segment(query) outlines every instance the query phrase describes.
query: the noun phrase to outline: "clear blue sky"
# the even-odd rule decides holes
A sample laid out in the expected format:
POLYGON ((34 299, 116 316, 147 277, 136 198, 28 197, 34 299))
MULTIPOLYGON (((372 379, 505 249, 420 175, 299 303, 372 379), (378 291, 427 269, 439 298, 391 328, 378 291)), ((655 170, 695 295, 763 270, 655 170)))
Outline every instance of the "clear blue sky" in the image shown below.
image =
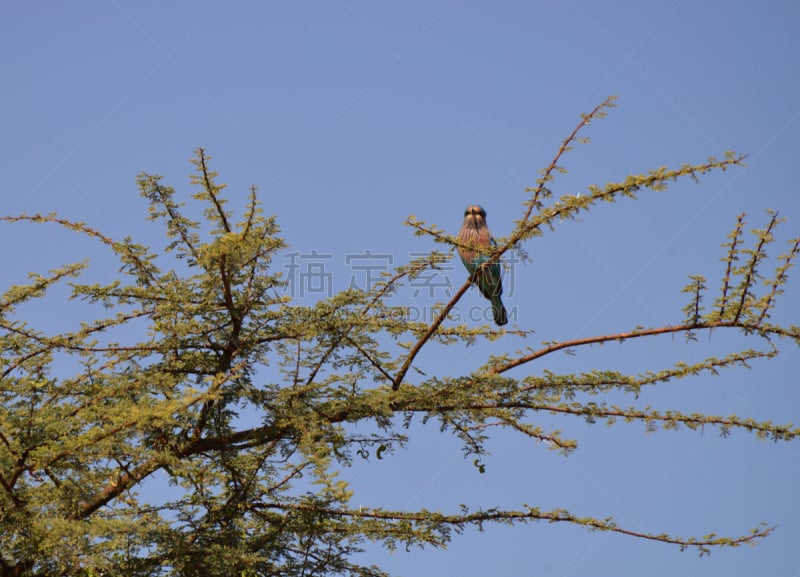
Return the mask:
MULTIPOLYGON (((668 193, 643 193, 640 201, 601 207, 578 223, 568 223, 526 247, 533 261, 515 269, 506 303, 520 327, 538 332, 532 344, 513 339, 439 357, 421 355, 420 366, 429 374, 468 373, 487 354, 555 339, 576 338, 680 321, 687 274, 704 273, 716 289, 723 243, 739 212, 747 211, 748 229, 764 223, 766 208, 778 209, 788 220, 778 233, 778 252, 800 232, 797 131, 800 127, 800 1, 531 2, 421 1, 409 2, 126 2, 112 0, 74 3, 34 1, 9 4, 0 23, 0 55, 4 77, 0 98, 0 142, 4 213, 58 212, 119 238, 131 234, 144 243, 163 243, 162 233, 146 222, 134 178, 141 170, 158 173, 187 193, 193 148, 206 147, 232 196, 258 185, 267 213, 276 213, 293 251, 326 254, 335 290, 348 286, 352 255, 390 254, 397 265, 432 245, 400 224, 409 213, 456 233, 466 204, 483 204, 496 237, 509 233, 525 193, 580 116, 612 93, 619 96, 619 107, 588 131, 593 144, 576 149, 564 162, 571 172, 552 186, 559 195, 664 165, 697 162, 729 150, 751 154, 747 168, 675 185, 668 193)), ((454 510, 459 503, 564 507, 579 515, 611 516, 631 530, 695 535, 744 533, 763 520, 780 528, 755 548, 716 551, 704 560, 673 547, 567 526, 491 527, 456 537, 448 551, 370 552, 366 559, 402 575, 482 576, 487 575, 600 576, 800 575, 797 546, 800 541, 800 444, 760 442, 741 431, 721 440, 716 430, 646 433, 640 425, 595 426, 541 415, 542 423, 580 441, 579 451, 568 459, 506 433, 494 438, 483 476, 461 457, 458 446, 434 427, 414 428, 409 452, 347 472, 363 505, 454 510)), ((779 359, 710 378, 668 384, 643 396, 642 405, 800 423, 800 350, 784 342, 779 359)), ((26 273, 90 257, 94 276, 102 278, 110 262, 96 247, 59 230, 6 225, 0 228, 5 256, 1 285, 22 282, 26 273)), ((676 339, 594 349, 576 357, 551 357, 528 371, 599 368, 654 369, 724 351, 737 340, 717 333, 690 347, 676 339)), ((800 269, 795 271, 776 315, 785 323, 800 324, 800 269)), ((29 311, 41 328, 57 327, 62 308, 29 311)), ((483 303, 474 289, 465 296, 465 305, 483 303)))

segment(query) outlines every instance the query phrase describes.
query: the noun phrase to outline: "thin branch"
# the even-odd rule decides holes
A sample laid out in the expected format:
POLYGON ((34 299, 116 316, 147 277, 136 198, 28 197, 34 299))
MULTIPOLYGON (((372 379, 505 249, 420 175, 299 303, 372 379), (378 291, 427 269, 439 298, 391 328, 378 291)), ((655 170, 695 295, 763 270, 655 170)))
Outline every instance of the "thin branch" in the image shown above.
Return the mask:
POLYGON ((692 428, 702 425, 716 425, 724 429, 741 428, 756 432, 758 436, 767 436, 774 439, 789 440, 800 436, 800 428, 792 428, 792 425, 774 425, 768 422, 763 423, 748 419, 700 414, 684 414, 673 411, 666 411, 662 413, 656 411, 640 410, 634 408, 622 409, 615 407, 608 408, 598 405, 542 405, 534 403, 520 402, 506 402, 495 405, 473 405, 469 408, 492 410, 496 408, 514 408, 541 411, 593 418, 606 419, 623 419, 631 421, 639 421, 647 423, 660 422, 667 424, 681 423, 692 428))
MULTIPOLYGON (((292 504, 272 502, 255 502, 250 505, 255 509, 273 509, 313 513, 326 517, 340 517, 405 523, 409 522, 418 523, 428 529, 432 524, 442 532, 445 526, 460 527, 467 525, 481 526, 485 523, 506 523, 541 521, 570 523, 596 530, 613 532, 644 539, 677 545, 682 548, 695 547, 703 554, 708 552, 708 547, 734 547, 764 538, 774 531, 775 527, 764 527, 752 530, 749 534, 734 538, 718 537, 712 534, 699 539, 674 537, 666 534, 655 534, 630 530, 620 527, 611 519, 599 519, 588 517, 579 517, 562 509, 543 511, 537 507, 525 506, 526 510, 506 510, 492 509, 457 515, 450 515, 429 511, 423 511, 412 513, 365 508, 355 509, 341 509, 302 504, 292 504)), ((438 544, 442 545, 447 541, 446 536, 442 536, 438 544)), ((406 530, 413 531, 413 527, 406 530)))
POLYGON ((738 307, 734 319, 734 323, 738 322, 745 305, 749 290, 753 281, 757 274, 757 268, 759 263, 764 256, 763 249, 764 245, 771 241, 771 232, 774 227, 779 221, 777 211, 772 216, 766 230, 761 234, 757 248, 753 251, 751 260, 748 266, 747 275, 740 285, 743 287, 738 307))
POLYGON ((778 267, 775 279, 771 282, 771 290, 765 302, 760 316, 757 322, 760 325, 764 320, 773 304, 774 299, 778 292, 780 286, 785 282, 789 269, 793 264, 794 260, 800 252, 800 238, 793 240, 792 247, 785 257, 783 264, 778 267))
MULTIPOLYGON (((408 354, 403 364, 397 374, 393 379, 392 390, 396 391, 400 386, 415 358, 421 349, 432 336, 447 316, 463 295, 469 288, 473 281, 474 274, 467 281, 455 294, 451 299, 442 309, 423 335, 419 338, 408 354)), ((475 271, 477 273, 482 270, 483 266, 475 271)), ((488 260, 484 265, 491 264, 488 260)))
POLYGON ((528 208, 521 221, 527 222, 533 210, 538 204, 539 197, 545 188, 545 184, 552 178, 552 174, 557 168, 561 158, 571 147, 581 130, 590 124, 592 120, 599 117, 604 110, 614 106, 616 98, 615 96, 611 96, 595 107, 590 113, 582 115, 582 119, 567 138, 562 143, 548 167, 544 169, 538 185, 533 192, 533 198, 528 204, 528 208))
MULTIPOLYGON (((365 317, 371 308, 381 299, 391 292, 396 284, 404 278, 420 269, 422 265, 401 271, 388 279, 382 287, 364 307, 358 316, 365 317)), ((346 330, 341 332, 338 338, 333 342, 322 356, 314 368, 306 381, 306 386, 310 385, 314 380, 331 355, 355 326, 354 322, 348 326, 346 330)))
POLYGON ((660 327, 607 335, 601 335, 557 342, 511 361, 497 366, 488 371, 487 374, 500 374, 518 366, 522 365, 557 351, 582 346, 598 344, 614 341, 622 342, 628 340, 649 336, 687 332, 704 329, 723 328, 739 328, 745 330, 752 330, 782 336, 796 337, 792 331, 775 327, 764 327, 756 324, 719 320, 707 320, 694 323, 660 327))
POLYGON ((212 181, 212 177, 206 163, 207 157, 203 148, 198 148, 198 163, 201 169, 203 183, 204 187, 213 203, 219 216, 221 222, 225 233, 230 233, 231 229, 224 210, 215 192, 216 187, 212 181))
POLYGON ((347 341, 367 359, 369 363, 385 377, 389 382, 393 382, 393 377, 385 370, 381 364, 377 361, 366 351, 349 336, 345 337, 347 341))
POLYGON ((724 316, 733 263, 737 258, 737 246, 743 230, 745 213, 740 213, 737 218, 737 222, 731 237, 728 255, 726 259, 727 264, 723 282, 723 286, 719 313, 720 317, 724 316))

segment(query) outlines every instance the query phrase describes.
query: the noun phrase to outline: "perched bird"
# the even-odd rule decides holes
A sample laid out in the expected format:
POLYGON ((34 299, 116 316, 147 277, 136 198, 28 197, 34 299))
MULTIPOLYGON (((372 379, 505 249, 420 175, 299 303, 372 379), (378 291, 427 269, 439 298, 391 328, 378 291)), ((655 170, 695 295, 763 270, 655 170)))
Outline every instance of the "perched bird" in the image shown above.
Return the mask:
MULTIPOLYGON (((497 243, 491 235, 486 222, 486 212, 481 206, 473 205, 467 207, 464 214, 464 222, 457 238, 462 244, 479 249, 484 249, 487 253, 496 247, 497 243)), ((475 278, 474 282, 484 297, 491 302, 492 310, 495 323, 500 327, 508 322, 506 310, 501 299, 502 292, 501 270, 500 263, 496 262, 482 268, 475 278)), ((458 252, 468 272, 472 275, 489 259, 489 255, 469 248, 459 247, 458 252)))

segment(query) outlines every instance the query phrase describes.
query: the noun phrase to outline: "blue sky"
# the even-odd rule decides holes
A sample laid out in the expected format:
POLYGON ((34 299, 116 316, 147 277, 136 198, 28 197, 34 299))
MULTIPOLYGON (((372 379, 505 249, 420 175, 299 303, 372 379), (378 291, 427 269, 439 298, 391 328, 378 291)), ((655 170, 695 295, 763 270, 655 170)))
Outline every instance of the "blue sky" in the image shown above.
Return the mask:
MULTIPOLYGON (((468 373, 488 354, 550 340, 576 338, 680 321, 687 274, 703 273, 716 288, 724 239, 740 212, 747 212, 748 229, 765 224, 767 207, 789 219, 778 232, 777 253, 800 232, 796 132, 800 126, 800 1, 760 2, 489 2, 431 0, 424 2, 112 2, 32 2, 7 6, 0 28, 4 80, 0 98, 0 139, 4 214, 59 212, 119 238, 129 235, 159 246, 164 236, 144 220, 145 206, 135 189, 136 174, 153 171, 187 194, 192 149, 205 146, 234 200, 256 184, 267 212, 277 214, 288 242, 298 254, 325 253, 334 291, 349 286, 354 255, 386 254, 398 265, 432 246, 401 223, 410 214, 456 233, 466 204, 483 204, 495 237, 509 233, 530 185, 580 117, 609 95, 619 95, 618 108, 588 129, 593 143, 577 148, 564 162, 570 172, 552 185, 557 194, 570 193, 663 165, 699 162, 730 150, 751 154, 746 168, 675 184, 667 193, 643 192, 640 200, 605 206, 526 245, 533 262, 516 266, 505 304, 520 327, 537 330, 534 343, 511 339, 439 357, 420 355, 420 366, 428 373, 468 373)), ((758 547, 718 551, 703 559, 668 546, 564 526, 492 527, 456 538, 448 551, 370 552, 365 558, 404 575, 478 576, 493 573, 555 576, 602 575, 799 575, 800 507, 795 485, 800 475, 800 444, 759 442, 743 432, 721 440, 716 431, 645 433, 640 425, 594 426, 543 415, 541 422, 579 440, 581 448, 568 459, 506 433, 493 439, 484 476, 460 456, 459 447, 433 427, 415 429, 409 452, 346 472, 364 505, 453 509, 460 503, 565 507, 580 515, 612 516, 629 529, 690 535, 743 533, 763 520, 780 528, 758 547)), ((673 383, 646 394, 644 405, 800 423, 800 350, 785 342, 779 359, 712 378, 673 383)), ((5 225, 0 230, 6 253, 2 286, 22 282, 25 274, 89 257, 96 278, 108 273, 108 256, 80 238, 52 229, 5 225)), ((594 349, 573 357, 551 357, 531 370, 577 371, 593 367, 649 370, 720 353, 739 341, 716 333, 690 347, 674 339, 594 349)), ((800 272, 796 269, 775 318, 800 324, 800 272)), ((40 327, 58 328, 62 308, 30 310, 40 327)), ((474 289, 465 296, 464 306, 483 304, 474 289)))

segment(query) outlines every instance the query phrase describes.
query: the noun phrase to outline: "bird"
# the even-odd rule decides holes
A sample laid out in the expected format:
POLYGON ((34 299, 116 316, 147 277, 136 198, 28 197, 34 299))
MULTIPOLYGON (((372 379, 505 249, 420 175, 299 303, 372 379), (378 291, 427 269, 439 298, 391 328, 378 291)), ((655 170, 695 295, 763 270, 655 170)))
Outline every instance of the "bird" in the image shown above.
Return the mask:
POLYGON ((497 261, 485 266, 481 266, 489 260, 488 252, 496 248, 497 244, 489 231, 486 221, 486 211, 479 205, 469 205, 464 212, 464 221, 458 236, 458 241, 463 245, 458 247, 459 254, 464 265, 471 276, 475 275, 473 281, 483 296, 491 302, 493 317, 496 325, 502 326, 508 323, 506 310, 501 299, 502 292, 501 267, 497 261), (477 269, 481 269, 479 273, 474 275, 477 269))

